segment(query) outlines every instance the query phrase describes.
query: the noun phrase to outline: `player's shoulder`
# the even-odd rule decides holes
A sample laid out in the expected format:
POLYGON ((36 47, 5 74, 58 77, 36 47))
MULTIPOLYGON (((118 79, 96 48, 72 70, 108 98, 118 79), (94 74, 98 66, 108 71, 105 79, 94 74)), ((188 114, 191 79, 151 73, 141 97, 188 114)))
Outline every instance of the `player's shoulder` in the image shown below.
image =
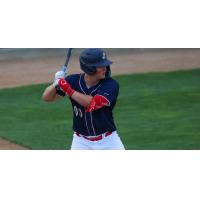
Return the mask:
POLYGON ((110 77, 105 79, 104 78, 103 84, 106 85, 110 85, 114 86, 119 87, 119 83, 114 79, 110 77))

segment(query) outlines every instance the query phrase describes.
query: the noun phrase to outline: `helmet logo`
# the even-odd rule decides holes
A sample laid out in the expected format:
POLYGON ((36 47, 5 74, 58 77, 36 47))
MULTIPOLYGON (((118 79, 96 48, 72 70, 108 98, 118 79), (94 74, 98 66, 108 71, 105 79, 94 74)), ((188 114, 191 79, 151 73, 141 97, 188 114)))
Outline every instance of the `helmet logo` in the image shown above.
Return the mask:
POLYGON ((106 53, 104 51, 103 54, 102 59, 105 60, 106 58, 106 53))

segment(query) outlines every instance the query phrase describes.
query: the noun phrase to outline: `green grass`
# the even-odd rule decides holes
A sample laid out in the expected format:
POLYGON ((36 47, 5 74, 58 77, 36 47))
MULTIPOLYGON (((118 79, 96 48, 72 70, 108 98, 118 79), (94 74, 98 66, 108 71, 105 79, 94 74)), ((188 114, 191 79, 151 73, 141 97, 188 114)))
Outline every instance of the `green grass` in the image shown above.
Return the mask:
MULTIPOLYGON (((127 149, 200 149, 200 69, 186 71, 179 71, 167 73, 159 73, 139 74, 114 77, 120 84, 120 95, 114 113, 118 131, 127 149)), ((71 106, 68 100, 64 99, 52 104, 45 103, 41 99, 41 95, 47 84, 0 90, 0 136, 14 142, 25 146, 31 149, 69 149, 72 138, 72 111, 71 106)))

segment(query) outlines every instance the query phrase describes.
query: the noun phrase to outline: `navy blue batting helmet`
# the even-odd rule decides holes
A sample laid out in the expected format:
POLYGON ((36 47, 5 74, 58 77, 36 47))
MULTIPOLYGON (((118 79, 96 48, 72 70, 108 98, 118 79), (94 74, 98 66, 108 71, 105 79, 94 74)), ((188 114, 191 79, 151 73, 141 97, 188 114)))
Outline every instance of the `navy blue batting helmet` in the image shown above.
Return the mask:
POLYGON ((110 76, 111 74, 110 66, 112 63, 112 61, 108 60, 107 57, 106 53, 103 49, 95 48, 88 48, 90 49, 85 49, 81 54, 79 58, 80 64, 81 69, 87 74, 92 75, 96 73, 96 68, 106 67, 107 68, 106 77, 110 76))

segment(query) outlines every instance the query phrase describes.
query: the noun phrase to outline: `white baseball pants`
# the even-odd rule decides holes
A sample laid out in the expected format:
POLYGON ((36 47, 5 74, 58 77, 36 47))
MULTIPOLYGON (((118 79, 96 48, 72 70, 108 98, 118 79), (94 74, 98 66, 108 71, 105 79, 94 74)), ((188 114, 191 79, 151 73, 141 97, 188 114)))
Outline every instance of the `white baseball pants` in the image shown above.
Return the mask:
POLYGON ((75 134, 73 135, 73 139, 72 143, 71 150, 125 150, 124 146, 121 140, 116 131, 115 131, 110 135, 108 136, 103 138, 102 140, 96 141, 91 141, 86 139, 82 137, 80 137, 75 134))

